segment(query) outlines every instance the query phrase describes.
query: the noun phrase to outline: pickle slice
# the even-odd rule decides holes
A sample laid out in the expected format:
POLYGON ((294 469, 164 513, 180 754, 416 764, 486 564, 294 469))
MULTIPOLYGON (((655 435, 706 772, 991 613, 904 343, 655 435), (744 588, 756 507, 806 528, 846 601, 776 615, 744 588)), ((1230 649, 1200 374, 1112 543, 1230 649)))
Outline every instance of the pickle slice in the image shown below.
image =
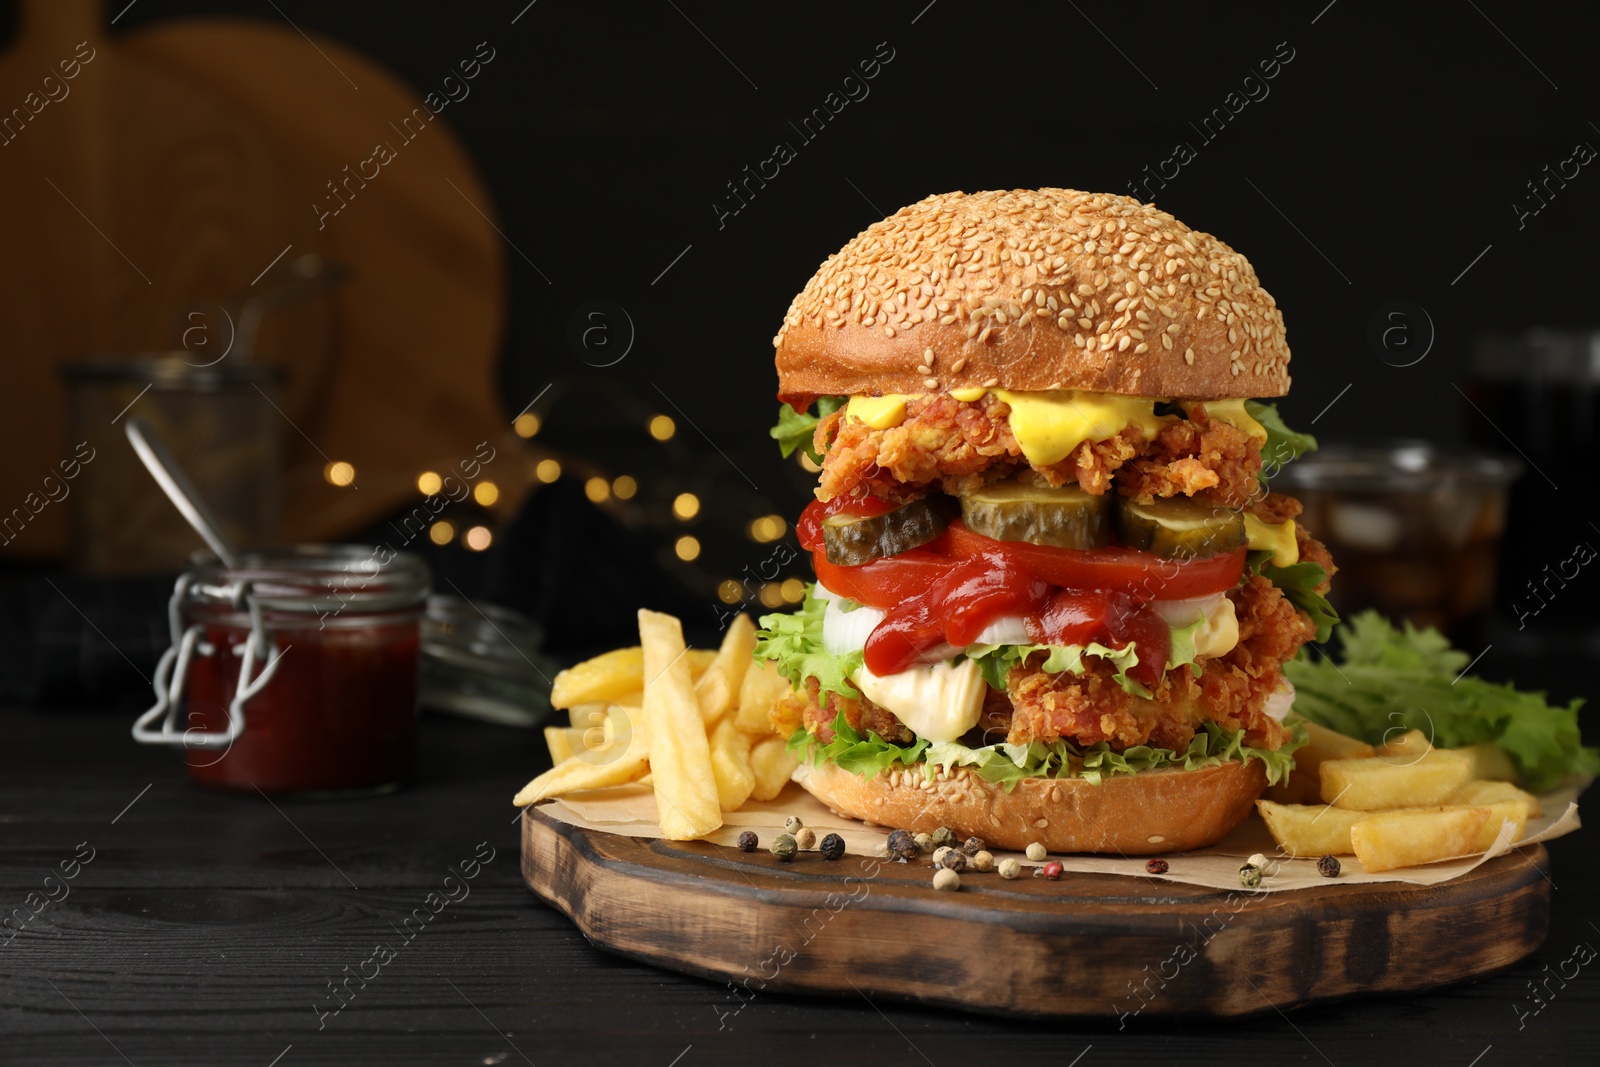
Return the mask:
POLYGON ((826 560, 837 565, 856 566, 887 556, 895 555, 926 544, 942 533, 948 523, 945 517, 927 498, 921 498, 882 515, 861 519, 842 512, 823 520, 822 529, 826 560))
POLYGON ((1245 545, 1247 535, 1242 511, 1183 497, 1156 499, 1151 504, 1141 504, 1124 498, 1119 500, 1117 520, 1119 537, 1125 545, 1150 552, 1164 558, 1200 558, 1233 551, 1245 545))
POLYGON ((1055 488, 1002 481, 961 497, 962 517, 968 528, 982 535, 1005 541, 1024 541, 1041 545, 1073 549, 1090 549, 1104 546, 1109 540, 1112 521, 1113 497, 1109 494, 1095 496, 1074 485, 1055 488))

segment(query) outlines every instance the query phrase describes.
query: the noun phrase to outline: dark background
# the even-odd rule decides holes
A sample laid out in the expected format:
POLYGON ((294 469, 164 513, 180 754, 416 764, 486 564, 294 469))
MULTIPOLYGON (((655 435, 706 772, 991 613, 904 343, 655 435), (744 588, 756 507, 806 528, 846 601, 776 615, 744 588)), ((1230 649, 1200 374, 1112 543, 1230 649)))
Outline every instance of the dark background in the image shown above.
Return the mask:
MULTIPOLYGON (((769 554, 743 534, 753 517, 796 514, 813 482, 766 438, 776 408, 770 341, 790 300, 824 258, 873 221, 934 191, 1054 185, 1119 192, 1187 140, 1198 156, 1154 196, 1157 205, 1244 252, 1283 308, 1295 357, 1286 421, 1330 441, 1412 436, 1526 451, 1551 479, 1526 478, 1516 512, 1560 542, 1592 537, 1590 451, 1535 443, 1548 412, 1536 408, 1504 437, 1462 402, 1476 336, 1541 326, 1593 326, 1591 246, 1600 226, 1600 177, 1593 162, 1520 226, 1515 203, 1580 141, 1600 147, 1596 14, 1588 5, 1531 3, 1004 5, 946 0, 857 5, 716 5, 687 0, 410 3, 297 0, 108 0, 118 31, 167 18, 219 14, 293 23, 360 48, 427 93, 481 40, 499 53, 446 116, 487 176, 507 242, 513 295, 501 376, 507 418, 542 392, 540 445, 642 483, 638 506, 666 531, 692 530, 707 546, 688 583, 702 589, 769 554), (636 338, 620 363, 594 368, 568 336, 580 308, 598 299, 625 311, 636 338), (886 41, 894 58, 811 144, 791 129, 886 41), (1283 43, 1294 57, 1210 144, 1191 129, 1283 43), (798 156, 720 228, 713 204, 782 138, 798 156), (1366 336, 1381 308, 1407 300, 1407 351, 1373 350, 1366 336), (675 525, 653 483, 696 491, 706 504, 697 521, 675 525), (680 421, 671 447, 652 442, 643 427, 655 412, 680 421)), ((508 863, 517 843, 503 799, 544 760, 538 735, 427 717, 419 782, 384 808, 300 805, 291 820, 249 798, 226 806, 181 782, 175 763, 126 739, 127 714, 7 713, 2 809, 27 814, 8 832, 7 891, 31 887, 69 834, 106 842, 93 885, 45 920, 12 974, 45 973, 86 1013, 83 1020, 37 982, 17 983, 5 1022, 29 1033, 0 1041, 0 1062, 118 1062, 92 1025, 139 1061, 260 1062, 299 1042, 285 1061, 498 1062, 501 1027, 538 1061, 668 1063, 693 1038, 691 1063, 733 1058, 950 1062, 976 1055, 1070 1063, 1083 1051, 1186 1061, 1376 1062, 1396 1054, 1462 1064, 1592 1061, 1596 994, 1591 972, 1518 1035, 1530 985, 1592 935, 1593 844, 1581 834, 1554 844, 1554 929, 1545 947, 1506 975, 1428 995, 1377 998, 1236 1022, 1160 1021, 1123 1038, 1112 1023, 1066 1030, 888 1007, 887 1026, 863 1005, 773 998, 732 1041, 710 1035, 715 987, 596 954, 558 914, 535 904, 508 863), (317 986, 481 835, 503 849, 486 909, 351 1016, 352 1027, 317 1044, 306 1007, 317 986), (365 902, 322 862, 319 846, 337 856, 378 903, 365 902), (150 794, 118 825, 106 821, 151 782, 150 794)), ((1565 655, 1530 669, 1498 644, 1474 669, 1570 698, 1594 693, 1586 659, 1565 655)), ((552 561, 584 576, 610 571, 610 541, 552 561)), ((1583 604, 1595 581, 1586 570, 1562 603, 1583 604)), ((573 483, 546 502, 583 507, 573 483)), ((1530 575, 1556 557, 1511 560, 1530 575)))
MULTIPOLYGON (((139 0, 116 26, 208 13, 291 20, 367 51, 425 93, 481 40, 499 53, 448 116, 487 176, 511 250, 512 307, 501 377, 508 415, 543 391, 541 444, 577 454, 603 472, 636 474, 661 511, 660 480, 698 492, 706 506, 692 527, 707 549, 684 577, 702 593, 767 553, 742 535, 752 517, 796 513, 812 478, 779 458, 766 435, 775 409, 770 340, 791 298, 823 259, 870 222, 934 191, 1052 185, 1121 192, 1185 141, 1198 153, 1164 189, 1151 184, 1157 205, 1246 253, 1283 309, 1295 358, 1286 420, 1329 441, 1411 436, 1523 450, 1550 479, 1527 478, 1517 508, 1555 517, 1564 544, 1582 532, 1587 466, 1561 471, 1562 447, 1535 447, 1541 417, 1487 421, 1463 401, 1474 339, 1485 332, 1591 324, 1592 240, 1600 225, 1600 181, 1587 166, 1534 215, 1527 185, 1586 143, 1600 146, 1593 47, 1600 19, 1585 5, 1299 3, 1292 5, 981 5, 948 0, 819 8, 681 3, 416 3, 139 0), (626 359, 597 369, 568 336, 582 306, 599 299, 625 311, 633 335, 626 359), (894 52, 860 101, 850 103, 808 144, 791 129, 883 43, 894 52), (727 185, 767 157, 782 139, 798 154, 736 214, 718 220, 727 185), (1207 143, 1193 128, 1252 74, 1266 88, 1207 143), (643 426, 654 411, 674 415, 681 433, 670 449, 650 441, 643 426), (1386 352, 1368 343, 1372 323, 1402 326, 1386 352), (1257 65, 1277 55, 1293 57, 1264 83, 1257 65), (1380 310, 1400 299, 1413 305, 1399 321, 1380 310)), ((625 347, 630 327, 613 312, 616 344, 625 347)))
MULTIPOLYGON (((522 3, 281 2, 282 15, 368 52, 426 93, 481 39, 500 52, 449 118, 489 178, 506 237, 536 265, 511 254, 514 299, 502 380, 512 414, 551 379, 580 402, 553 411, 547 433, 579 435, 588 391, 619 386, 657 410, 656 382, 778 503, 793 504, 765 435, 773 415, 770 339, 792 297, 822 260, 870 222, 933 191, 1054 185, 1119 192, 1186 139, 1199 153, 1154 199, 1158 206, 1244 251, 1284 310, 1294 355, 1294 393, 1282 406, 1292 426, 1308 424, 1348 382, 1354 388, 1316 424, 1330 438, 1410 434, 1460 441, 1466 421, 1451 383, 1464 380, 1469 342, 1482 329, 1591 324, 1592 237, 1600 223, 1600 185, 1585 170, 1520 229, 1512 203, 1580 141, 1600 145, 1593 47, 1600 19, 1581 4, 1282 4, 1092 6, 907 2, 823 8, 678 3, 536 3, 510 26, 522 3), (884 40, 895 50, 863 101, 851 104, 722 229, 712 205, 747 164, 754 167, 810 110, 884 40), (632 353, 611 369, 588 368, 568 350, 567 321, 578 305, 598 297, 625 307, 638 333, 632 353), (1391 368, 1369 351, 1363 335, 1372 312, 1395 298, 1426 308, 1437 334, 1431 355, 1413 368, 1391 368), (1191 129, 1282 43, 1295 57, 1211 144, 1191 129), (1494 247, 1458 283, 1451 283, 1488 244, 1494 247)), ((267 0, 139 0, 116 28, 201 13, 281 18, 267 0)))

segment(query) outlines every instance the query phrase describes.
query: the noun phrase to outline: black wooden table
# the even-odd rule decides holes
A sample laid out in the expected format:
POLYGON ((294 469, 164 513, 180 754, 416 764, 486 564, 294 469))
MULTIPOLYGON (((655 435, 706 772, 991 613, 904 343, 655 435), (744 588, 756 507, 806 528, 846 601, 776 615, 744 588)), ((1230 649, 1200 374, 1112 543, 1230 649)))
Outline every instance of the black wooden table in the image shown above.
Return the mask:
POLYGON ((477 1064, 617 1064, 692 1067, 707 1063, 870 1062, 881 1065, 1040 1062, 1087 1067, 1108 1063, 1351 1064, 1390 1061, 1459 1067, 1598 1062, 1600 1043, 1600 960, 1578 965, 1600 941, 1595 831, 1552 843, 1553 921, 1547 946, 1511 971, 1473 984, 1410 997, 1358 1000, 1225 1022, 1140 1018, 1065 1026, 1014 1022, 842 997, 832 1001, 761 995, 741 1009, 725 987, 660 971, 597 951, 520 883, 512 794, 547 758, 536 733, 429 716, 422 721, 423 757, 415 784, 395 796, 338 803, 295 803, 205 792, 188 785, 175 756, 133 744, 126 713, 0 712, 0 903, 21 931, 0 933, 0 1063, 11 1064, 477 1064))

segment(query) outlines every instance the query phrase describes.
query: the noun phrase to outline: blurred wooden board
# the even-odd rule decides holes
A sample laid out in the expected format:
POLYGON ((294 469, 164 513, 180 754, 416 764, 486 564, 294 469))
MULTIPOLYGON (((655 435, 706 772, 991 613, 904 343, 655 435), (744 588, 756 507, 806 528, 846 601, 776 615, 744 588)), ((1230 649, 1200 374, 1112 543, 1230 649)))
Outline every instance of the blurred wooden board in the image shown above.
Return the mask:
MULTIPOLYGON (((339 338, 328 366, 289 382, 286 407, 316 446, 289 432, 283 532, 291 540, 325 539, 379 519, 416 500, 415 479, 421 470, 453 467, 485 439, 497 444, 510 432, 496 400, 495 376, 507 306, 504 245, 491 220, 497 214, 490 193, 449 124, 456 110, 475 106, 470 94, 427 121, 404 122, 423 106, 422 96, 372 59, 315 32, 303 34, 281 21, 197 17, 152 23, 127 34, 121 42, 128 53, 188 77, 265 129, 287 162, 299 229, 311 229, 331 257, 351 268, 351 278, 335 295, 339 338), (325 456, 354 463, 359 491, 333 489, 322 481, 325 456), (396 156, 370 180, 342 185, 380 142, 391 145, 396 156), (350 202, 334 216, 320 217, 315 205, 339 205, 328 183, 346 188, 350 202)), ((439 54, 439 79, 473 55, 439 54)), ((294 241, 293 256, 308 249, 286 231, 268 256, 294 241)))
POLYGON ((1067 874, 1060 881, 967 874, 957 894, 933 891, 930 867, 852 856, 831 863, 810 852, 785 865, 763 850, 748 855, 707 843, 636 839, 577 828, 530 808, 522 817, 522 877, 538 895, 568 916, 595 946, 677 971, 735 984, 735 997, 763 991, 884 999, 1031 1017, 1120 1016, 1127 1013, 1237 1016, 1359 994, 1421 991, 1502 970, 1537 949, 1548 932, 1550 889, 1547 850, 1536 844, 1490 861, 1457 880, 1427 887, 1393 883, 1339 885, 1247 897, 1194 886, 1108 875, 1067 874))
MULTIPOLYGON (((186 303, 218 299, 246 286, 287 243, 306 253, 328 251, 275 139, 254 119, 179 72, 139 57, 106 35, 104 7, 96 0, 26 0, 19 4, 17 36, 0 58, 0 115, 11 120, 0 140, 0 200, 7 204, 6 256, 0 258, 0 321, 5 322, 9 394, 24 399, 26 408, 6 423, 0 493, 8 512, 42 484, 73 451, 63 428, 64 403, 56 368, 89 352, 165 348, 180 332, 186 303)), ((46 555, 60 548, 66 504, 42 508, 9 550, 46 555)), ((282 346, 310 364, 326 360, 327 323, 311 313, 283 326, 282 346)), ((120 427, 108 426, 92 448, 120 445, 120 427)))

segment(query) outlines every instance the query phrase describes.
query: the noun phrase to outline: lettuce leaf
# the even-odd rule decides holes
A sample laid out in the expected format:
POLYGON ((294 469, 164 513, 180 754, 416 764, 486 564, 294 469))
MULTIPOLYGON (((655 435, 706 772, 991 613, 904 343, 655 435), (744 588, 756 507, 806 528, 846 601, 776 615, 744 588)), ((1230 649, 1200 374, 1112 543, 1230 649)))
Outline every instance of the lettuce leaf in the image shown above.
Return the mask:
POLYGON ((1276 751, 1244 745, 1242 731, 1227 731, 1215 723, 1203 723, 1183 753, 1151 746, 1137 746, 1114 752, 1106 742, 1082 748, 1066 741, 1020 745, 1002 743, 972 748, 957 741, 930 744, 921 738, 911 746, 897 746, 868 731, 865 735, 850 728, 841 713, 834 722, 835 740, 824 746, 802 728, 788 740, 788 749, 804 762, 831 761, 854 773, 869 777, 900 763, 907 766, 923 763, 930 778, 936 768, 964 767, 1010 792, 1023 778, 1082 778, 1096 785, 1113 776, 1169 767, 1196 770, 1230 761, 1256 759, 1263 762, 1270 785, 1285 780, 1294 766, 1293 752, 1307 741, 1303 724, 1291 726, 1291 740, 1276 751))
POLYGON ((839 657, 826 652, 822 639, 822 622, 828 601, 815 597, 815 586, 810 584, 800 610, 790 614, 772 614, 761 617, 754 657, 758 660, 771 660, 797 691, 804 690, 807 677, 818 679, 821 692, 833 692, 850 699, 860 699, 860 694, 850 682, 850 675, 863 665, 863 653, 859 650, 839 657))
POLYGON ((1247 413, 1264 427, 1267 433, 1267 439, 1261 449, 1263 463, 1260 478, 1263 485, 1284 466, 1304 453, 1316 450, 1318 446, 1314 435, 1291 431, 1283 421, 1275 405, 1247 399, 1244 406, 1247 413))
POLYGON ((865 777, 871 777, 897 763, 912 765, 919 763, 930 742, 920 738, 910 745, 902 746, 887 741, 873 731, 861 732, 851 727, 841 710, 833 722, 834 739, 824 746, 815 737, 803 728, 794 732, 787 741, 788 750, 801 760, 832 762, 847 770, 865 777))
POLYGON ((783 457, 788 458, 798 449, 803 449, 814 463, 821 463, 822 457, 815 449, 813 439, 816 428, 821 419, 844 405, 848 398, 840 396, 822 396, 815 404, 817 415, 810 414, 809 410, 802 412, 785 403, 780 406, 777 424, 769 430, 769 435, 778 441, 783 457))
POLYGON ((1355 615, 1340 628, 1341 664, 1322 657, 1313 660, 1305 650, 1283 670, 1297 690, 1294 711, 1307 719, 1374 744, 1405 729, 1419 729, 1440 747, 1495 743, 1509 754, 1525 786, 1536 791, 1549 788, 1568 774, 1600 774, 1600 750, 1582 746, 1577 714, 1584 701, 1576 699, 1564 707, 1547 703, 1542 692, 1528 692, 1461 673, 1470 661, 1433 628, 1419 629, 1408 623, 1397 629, 1374 610, 1355 615))
MULTIPOLYGON (((1128 677, 1127 672, 1140 663, 1135 641, 1118 650, 1096 642, 1085 646, 1058 646, 1046 644, 1018 645, 972 645, 964 653, 977 662, 987 684, 998 690, 1005 690, 1007 673, 1037 651, 1049 653, 1040 668, 1047 673, 1069 672, 1079 674, 1084 672, 1083 657, 1094 656, 1108 660, 1116 666, 1114 679, 1125 692, 1148 699, 1152 696, 1148 689, 1128 677)), ((1190 666, 1196 670, 1194 635, 1205 620, 1204 615, 1189 625, 1171 628, 1171 647, 1165 669, 1170 670, 1179 666, 1190 666)))
POLYGON ((1259 574, 1273 583, 1295 607, 1310 617, 1317 627, 1316 642, 1321 643, 1327 641, 1335 624, 1340 623, 1340 617, 1325 596, 1316 589, 1329 579, 1322 565, 1304 560, 1284 568, 1270 564, 1271 553, 1263 550, 1249 552, 1248 565, 1251 573, 1259 574))

